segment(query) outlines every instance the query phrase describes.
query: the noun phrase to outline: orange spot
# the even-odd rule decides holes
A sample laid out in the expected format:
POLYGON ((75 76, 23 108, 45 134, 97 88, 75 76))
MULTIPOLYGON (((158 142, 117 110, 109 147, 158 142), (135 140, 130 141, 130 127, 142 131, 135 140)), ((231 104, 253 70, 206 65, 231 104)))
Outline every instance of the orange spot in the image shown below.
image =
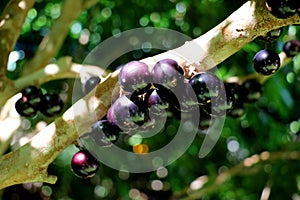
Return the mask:
POLYGON ((148 145, 144 144, 139 144, 134 146, 133 147, 133 152, 137 154, 144 154, 149 152, 149 148, 148 145))

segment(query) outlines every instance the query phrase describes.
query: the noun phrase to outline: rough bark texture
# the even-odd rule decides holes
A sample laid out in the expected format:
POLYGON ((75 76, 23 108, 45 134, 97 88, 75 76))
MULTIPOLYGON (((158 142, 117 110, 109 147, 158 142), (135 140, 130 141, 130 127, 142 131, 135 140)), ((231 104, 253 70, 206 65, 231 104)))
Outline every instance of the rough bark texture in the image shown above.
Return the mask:
POLYGON ((11 185, 28 182, 41 182, 55 183, 57 177, 49 176, 48 177, 47 170, 48 165, 55 159, 57 155, 78 138, 80 134, 84 133, 85 131, 89 129, 91 124, 95 123, 97 119, 93 117, 89 117, 89 113, 94 113, 96 108, 97 118, 102 118, 106 113, 111 101, 110 97, 114 88, 110 86, 117 84, 117 76, 113 74, 108 76, 104 82, 96 88, 97 91, 92 92, 84 98, 80 100, 64 113, 62 117, 57 118, 54 122, 50 124, 39 133, 33 137, 31 141, 18 149, 3 156, 0 160, 0 189, 11 185), (90 107, 92 101, 94 106, 90 107))

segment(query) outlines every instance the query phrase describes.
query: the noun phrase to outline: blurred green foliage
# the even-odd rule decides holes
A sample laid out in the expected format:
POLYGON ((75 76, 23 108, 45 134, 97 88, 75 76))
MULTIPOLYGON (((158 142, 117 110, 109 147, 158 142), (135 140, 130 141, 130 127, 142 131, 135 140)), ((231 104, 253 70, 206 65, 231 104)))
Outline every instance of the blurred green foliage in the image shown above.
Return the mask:
MULTIPOLYGON (((300 56, 296 56, 292 61, 262 85, 262 97, 255 103, 246 103, 244 114, 239 118, 227 117, 220 139, 210 154, 201 160, 198 156, 199 149, 203 141, 204 135, 200 133, 183 156, 167 167, 159 171, 140 174, 132 174, 112 169, 102 164, 96 176, 87 180, 78 179, 70 170, 70 160, 72 156, 78 149, 72 145, 63 152, 49 168, 49 173, 58 175, 58 181, 55 185, 43 184, 28 184, 13 186, 3 191, 2 199, 78 199, 82 200, 101 199, 146 199, 145 196, 152 200, 158 199, 163 200, 168 199, 174 194, 190 187, 191 183, 199 177, 208 176, 209 183, 222 171, 226 171, 251 155, 265 151, 275 151, 300 150, 296 142, 300 128, 300 56), (151 183, 163 183, 163 188, 156 192, 151 183)), ((148 1, 144 0, 112 1, 104 0, 89 10, 84 11, 76 21, 71 25, 69 34, 64 45, 58 54, 57 58, 67 55, 72 57, 75 62, 82 62, 87 54, 100 43, 106 39, 121 32, 135 28, 152 26, 166 28, 181 32, 193 38, 197 37, 214 27, 244 3, 246 1, 226 0, 176 0, 162 1, 156 0, 148 1)), ((296 200, 300 199, 300 173, 298 161, 291 161, 279 160, 263 166, 254 173, 242 173, 231 178, 223 184, 215 188, 211 193, 204 196, 202 200, 211 200, 215 199, 224 200, 256 200, 261 198, 264 188, 270 185, 271 191, 269 199, 275 200, 290 199, 296 200)), ((22 65, 33 56, 42 38, 48 34, 53 23, 61 14, 60 10, 62 2, 58 0, 37 0, 34 6, 29 12, 16 46, 15 51, 22 52, 8 74, 13 79, 18 78, 22 65)), ((219 65, 218 69, 223 79, 235 76, 243 76, 253 73, 252 60, 255 53, 266 46, 280 52, 284 42, 290 39, 300 39, 300 28, 296 26, 284 27, 284 33, 277 41, 271 44, 256 40, 247 45, 234 55, 219 65)), ((41 86, 48 90, 54 89, 66 96, 66 107, 71 106, 72 86, 74 80, 58 80, 41 86)), ((158 53, 158 51, 142 52, 131 52, 114 61, 110 67, 112 70, 128 61, 144 58, 158 53)), ((146 142, 152 150, 169 141, 166 137, 156 137, 146 142)), ((31 121, 32 127, 42 120, 48 123, 52 120, 39 116, 31 121)), ((4 2, 1 1, 0 7, 2 10, 4 2)), ((132 148, 127 143, 127 149, 132 148)))

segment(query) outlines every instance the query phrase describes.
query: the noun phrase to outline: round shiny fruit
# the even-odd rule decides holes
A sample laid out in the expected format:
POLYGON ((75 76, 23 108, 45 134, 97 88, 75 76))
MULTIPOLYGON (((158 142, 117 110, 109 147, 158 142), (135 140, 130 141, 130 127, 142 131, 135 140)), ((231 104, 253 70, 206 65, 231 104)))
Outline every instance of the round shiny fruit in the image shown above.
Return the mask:
POLYGON ((224 84, 222 82, 217 76, 211 73, 207 72, 200 72, 202 73, 195 74, 189 81, 189 83, 191 87, 188 87, 187 92, 188 95, 192 96, 193 92, 196 96, 199 104, 203 105, 207 104, 211 102, 211 98, 215 98, 222 94, 225 94, 224 84))
POLYGON ((99 162, 89 151, 85 150, 81 150, 76 153, 73 156, 71 160, 71 168, 75 175, 76 175, 79 177, 84 179, 89 178, 95 175, 99 167, 99 162))
POLYGON ((147 84, 151 82, 151 78, 150 73, 148 67, 148 65, 142 62, 138 61, 131 61, 123 66, 120 71, 119 76, 119 82, 123 90, 128 92, 132 92, 138 89, 141 89, 148 85, 147 84))
POLYGON ((92 126, 92 129, 90 133, 94 139, 97 144, 102 147, 112 145, 119 137, 120 132, 122 132, 122 130, 117 126, 111 123, 107 120, 101 120, 97 122, 92 126))
POLYGON ((42 95, 42 91, 38 88, 34 86, 26 86, 21 92, 23 101, 26 102, 27 102, 34 107, 38 107, 41 101, 42 95))
POLYGON ((254 68, 256 71, 257 72, 263 75, 269 75, 273 74, 279 69, 280 65, 280 58, 278 54, 272 50, 263 49, 257 53, 256 54, 253 59, 254 68))
POLYGON ((291 40, 289 41, 288 41, 284 44, 283 49, 283 50, 287 56, 288 57, 293 57, 300 53, 300 42, 297 40, 291 40))
POLYGON ((22 116, 25 117, 32 117, 36 115, 37 113, 37 109, 28 102, 23 100, 21 97, 15 104, 15 108, 18 113, 22 116))
POLYGON ((110 122, 116 125, 122 129, 122 131, 128 131, 137 128, 138 126, 143 124, 145 120, 145 113, 140 110, 138 106, 127 97, 124 95, 122 95, 111 105, 109 113, 110 112, 107 118, 110 122))
POLYGON ((90 91, 96 87, 98 83, 100 83, 101 80, 100 77, 96 76, 93 76, 89 78, 83 85, 82 89, 84 93, 84 94, 88 94, 90 91))
POLYGON ((54 93, 47 93, 43 95, 41 101, 39 108, 40 112, 46 116, 51 117, 57 115, 61 112, 63 108, 63 104, 64 104, 62 100, 58 94, 54 93))
POLYGON ((184 72, 183 70, 178 64, 175 60, 169 59, 165 59, 158 61, 154 66, 152 70, 153 81, 155 84, 159 84, 164 86, 168 88, 172 88, 179 84, 180 84, 183 82, 184 76, 183 77, 184 72))

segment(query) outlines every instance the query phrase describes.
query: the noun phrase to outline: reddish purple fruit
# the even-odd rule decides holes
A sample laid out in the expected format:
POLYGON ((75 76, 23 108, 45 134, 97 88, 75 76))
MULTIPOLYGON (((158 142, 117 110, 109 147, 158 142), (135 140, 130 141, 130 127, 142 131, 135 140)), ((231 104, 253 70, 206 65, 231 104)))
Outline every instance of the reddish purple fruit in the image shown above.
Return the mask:
POLYGON ((169 107, 169 103, 165 101, 165 99, 161 97, 158 93, 158 89, 153 89, 155 90, 150 91, 150 94, 148 98, 147 99, 147 104, 150 110, 151 107, 151 112, 158 115, 165 112, 165 110, 169 107))
POLYGON ((85 178, 83 179, 89 178, 95 175, 99 167, 99 162, 89 151, 85 150, 81 150, 76 153, 73 156, 71 160, 71 168, 75 175, 76 175, 81 178, 85 178))
POLYGON ((297 55, 300 51, 300 42, 296 40, 291 40, 287 42, 286 42, 283 47, 283 50, 287 56, 288 57, 293 57, 297 55))
POLYGON ((124 131, 129 131, 129 130, 137 128, 138 126, 143 124, 145 119, 145 113, 133 102, 127 97, 125 95, 121 95, 111 106, 110 109, 109 114, 107 118, 110 122, 118 126, 124 131))
POLYGON ((164 86, 166 87, 170 87, 172 88, 176 86, 177 84, 182 82, 184 78, 183 73, 184 75, 184 73, 183 69, 179 66, 177 62, 171 59, 164 59, 162 60, 161 60, 154 65, 152 72, 152 74, 154 81, 155 84, 159 84, 164 86))
POLYGON ((113 109, 114 108, 110 107, 107 112, 107 120, 112 124, 116 125, 117 122, 116 121, 114 116, 113 109))
POLYGON ((148 69, 148 65, 142 62, 138 61, 131 61, 123 66, 119 74, 119 82, 123 90, 127 91, 128 92, 132 92, 138 89, 141 89, 145 87, 149 82, 150 84, 150 73, 148 69))

